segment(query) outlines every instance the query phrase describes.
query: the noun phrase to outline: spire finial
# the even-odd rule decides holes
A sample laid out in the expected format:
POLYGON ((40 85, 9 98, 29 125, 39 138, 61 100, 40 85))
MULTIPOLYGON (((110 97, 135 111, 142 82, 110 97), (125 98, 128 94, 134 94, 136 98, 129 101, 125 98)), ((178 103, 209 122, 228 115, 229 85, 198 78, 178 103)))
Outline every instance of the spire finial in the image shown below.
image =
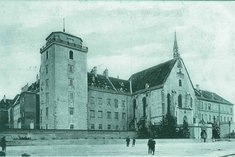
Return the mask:
POLYGON ((174 42, 173 51, 173 55, 175 59, 179 57, 178 48, 177 40, 176 36, 176 32, 175 30, 174 37, 174 42))
POLYGON ((65 19, 63 17, 63 32, 65 32, 65 19))

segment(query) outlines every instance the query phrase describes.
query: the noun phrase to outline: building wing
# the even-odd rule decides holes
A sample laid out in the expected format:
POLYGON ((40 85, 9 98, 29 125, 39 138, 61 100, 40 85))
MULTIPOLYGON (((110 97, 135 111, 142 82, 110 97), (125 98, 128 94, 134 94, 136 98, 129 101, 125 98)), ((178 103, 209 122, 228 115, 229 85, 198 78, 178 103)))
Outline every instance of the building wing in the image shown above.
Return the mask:
POLYGON ((130 84, 128 80, 125 80, 111 77, 107 77, 103 75, 96 74, 96 75, 92 73, 88 73, 88 86, 91 87, 95 87, 101 89, 112 90, 117 92, 126 93, 130 93, 130 84))
POLYGON ((213 92, 203 90, 193 89, 195 90, 195 94, 198 99, 208 101, 220 103, 224 104, 228 104, 232 105, 232 103, 231 103, 222 97, 217 94, 213 92))

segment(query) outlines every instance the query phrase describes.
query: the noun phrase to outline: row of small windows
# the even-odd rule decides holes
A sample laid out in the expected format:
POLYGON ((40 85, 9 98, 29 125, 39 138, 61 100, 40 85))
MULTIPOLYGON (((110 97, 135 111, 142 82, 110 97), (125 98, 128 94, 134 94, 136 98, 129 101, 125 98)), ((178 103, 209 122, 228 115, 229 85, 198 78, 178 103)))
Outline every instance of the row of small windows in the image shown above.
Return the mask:
MULTIPOLYGON (((112 129, 111 124, 108 124, 106 128, 104 128, 102 124, 99 124, 98 127, 99 130, 108 129, 106 130, 111 130, 112 129)), ((90 128, 91 130, 95 130, 96 129, 95 124, 90 124, 90 128)), ((119 125, 115 125, 114 128, 116 130, 120 130, 119 125)), ((126 128, 124 125, 122 129, 125 130, 126 128)))
POLYGON ((213 105, 210 103, 200 101, 200 102, 199 106, 201 110, 217 111, 221 110, 220 111, 220 112, 227 113, 228 113, 232 114, 233 110, 233 108, 231 107, 221 105, 221 107, 219 110, 219 105, 217 104, 213 104, 213 105))
MULTIPOLYGON (((74 59, 74 55, 72 50, 70 50, 68 55, 69 59, 73 60, 74 59)), ((50 59, 49 58, 49 51, 46 51, 46 60, 50 59)))
MULTIPOLYGON (((94 110, 90 110, 90 118, 95 118, 95 111, 94 110)), ((112 112, 111 111, 107 111, 107 119, 112 119, 112 112)), ((97 117, 99 118, 103 118, 103 111, 98 111, 97 115, 98 113, 97 117)), ((118 121, 119 117, 119 112, 114 112, 114 119, 117 119, 118 121)), ((126 118, 126 113, 122 113, 122 120, 125 120, 126 118)))
MULTIPOLYGON (((114 103, 114 107, 117 108, 119 107, 119 100, 118 99, 114 99, 113 101, 114 103)), ((103 105, 103 100, 100 96, 97 101, 98 101, 98 105, 103 105)), ((111 99, 109 98, 107 98, 106 101, 107 106, 111 106, 111 99)), ((121 107, 124 108, 126 107, 126 102, 127 101, 123 100, 121 102, 121 107)), ((95 104, 95 99, 96 98, 92 97, 88 100, 90 100, 90 104, 95 104)))
POLYGON ((200 120, 204 120, 206 122, 215 122, 213 121, 227 122, 232 121, 232 117, 222 116, 221 115, 219 120, 219 116, 215 117, 217 116, 213 116, 209 114, 199 114, 199 118, 200 120))
MULTIPOLYGON (((68 72, 70 73, 74 73, 74 65, 68 64, 68 72)), ((48 74, 49 70, 48 65, 47 66, 46 64, 45 69, 46 74, 48 74)))

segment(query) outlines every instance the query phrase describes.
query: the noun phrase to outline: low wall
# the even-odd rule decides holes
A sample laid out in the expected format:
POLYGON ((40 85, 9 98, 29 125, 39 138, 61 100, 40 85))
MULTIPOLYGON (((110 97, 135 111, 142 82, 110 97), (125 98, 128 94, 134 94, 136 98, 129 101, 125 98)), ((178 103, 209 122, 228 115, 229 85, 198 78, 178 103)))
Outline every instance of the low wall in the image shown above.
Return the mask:
MULTIPOLYGON (((125 145, 126 143, 125 139, 68 139, 60 140, 54 139, 56 140, 17 140, 7 141, 7 146, 31 146, 44 145, 42 146, 49 145, 96 145, 115 144, 119 144, 125 145)), ((201 140, 191 139, 155 139, 155 140, 157 144, 164 143, 189 143, 202 142, 201 140)), ((145 145, 147 146, 148 139, 136 139, 136 145, 145 145)), ((132 143, 132 140, 131 141, 132 143)))
POLYGON ((33 140, 39 140, 39 139, 43 140, 48 139, 46 140, 55 139, 122 139, 127 137, 128 136, 131 138, 136 137, 136 132, 132 131, 107 131, 101 130, 103 131, 95 130, 27 130, 16 129, 12 130, 7 130, 0 132, 0 137, 5 135, 8 140, 18 139, 21 138, 21 139, 25 137, 29 138, 33 140))

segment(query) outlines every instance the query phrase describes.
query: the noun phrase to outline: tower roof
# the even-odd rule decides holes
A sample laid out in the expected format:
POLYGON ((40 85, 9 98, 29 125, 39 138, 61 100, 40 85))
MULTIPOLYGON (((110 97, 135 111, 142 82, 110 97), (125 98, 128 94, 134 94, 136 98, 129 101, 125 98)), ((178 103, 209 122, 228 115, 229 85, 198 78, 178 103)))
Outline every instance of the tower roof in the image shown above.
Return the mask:
POLYGON ((174 40, 173 51, 173 55, 174 59, 178 58, 179 56, 178 50, 178 46, 177 42, 176 31, 174 35, 174 40))

